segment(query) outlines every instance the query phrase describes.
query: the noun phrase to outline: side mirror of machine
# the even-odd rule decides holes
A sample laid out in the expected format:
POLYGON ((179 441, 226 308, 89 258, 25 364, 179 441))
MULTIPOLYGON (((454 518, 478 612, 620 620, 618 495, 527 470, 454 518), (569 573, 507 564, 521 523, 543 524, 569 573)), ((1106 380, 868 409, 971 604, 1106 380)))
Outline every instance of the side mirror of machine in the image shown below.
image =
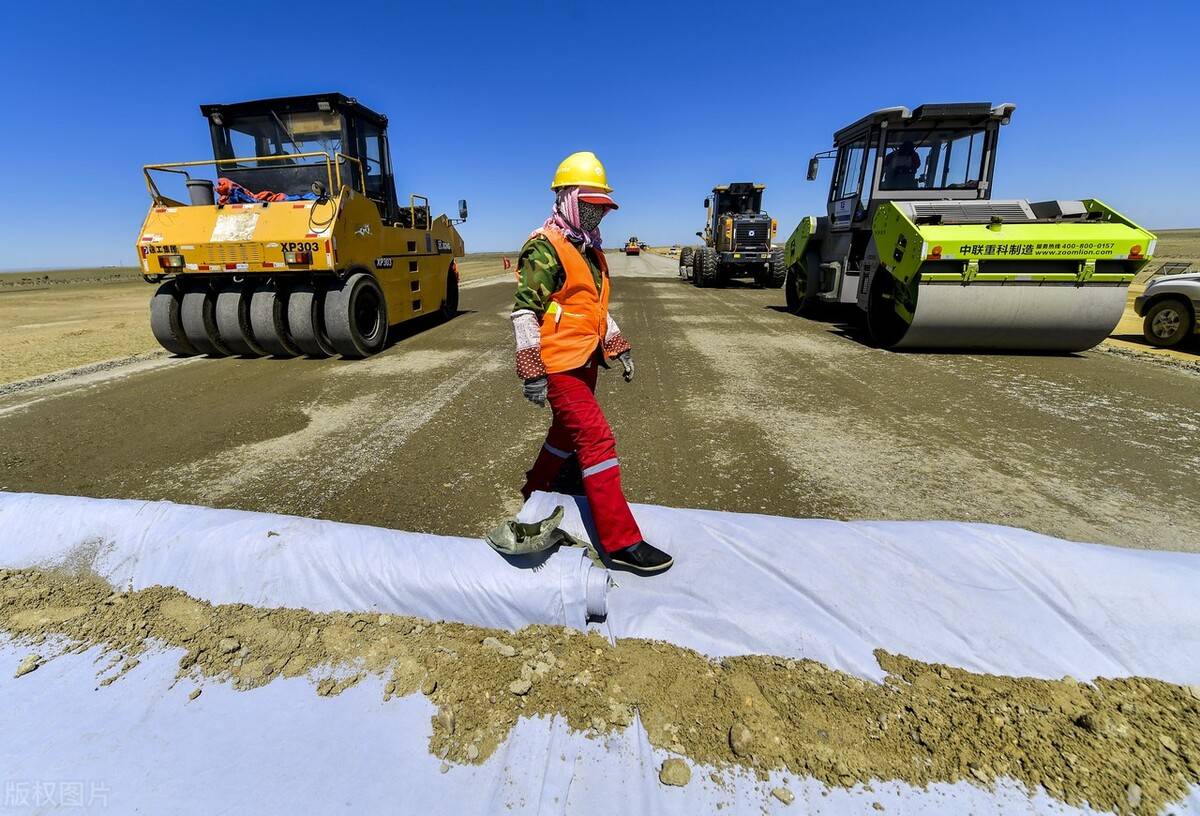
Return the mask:
POLYGON ((314 181, 311 186, 311 190, 318 200, 324 200, 327 196, 327 192, 323 184, 319 181, 314 181))
POLYGON ((807 175, 806 177, 808 181, 813 181, 817 179, 819 171, 819 159, 815 156, 810 159, 808 164, 807 175))
POLYGON ((698 231, 695 233, 697 237, 701 237, 702 238, 704 237, 702 232, 698 231))
POLYGON ((466 199, 463 199, 458 202, 459 217, 462 221, 466 221, 468 217, 468 207, 466 199))
POLYGON ((703 202, 703 208, 708 209, 710 205, 710 202, 708 198, 705 198, 703 202))

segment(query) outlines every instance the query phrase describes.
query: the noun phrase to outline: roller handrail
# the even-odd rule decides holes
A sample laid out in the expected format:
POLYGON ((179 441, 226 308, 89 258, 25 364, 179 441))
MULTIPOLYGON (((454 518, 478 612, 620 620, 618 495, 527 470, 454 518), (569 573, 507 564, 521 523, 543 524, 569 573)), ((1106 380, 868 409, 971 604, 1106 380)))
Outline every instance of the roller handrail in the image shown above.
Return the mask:
MULTIPOLYGON (((322 157, 326 166, 327 189, 341 189, 340 166, 337 175, 338 185, 334 188, 333 160, 328 152, 316 151, 312 152, 266 156, 223 158, 217 158, 193 161, 147 164, 142 167, 148 191, 155 203, 159 203, 165 198, 158 189, 151 175, 151 171, 182 172, 173 168, 194 167, 253 161, 275 161, 322 157)), ((337 153, 335 156, 358 162, 356 158, 337 153)))

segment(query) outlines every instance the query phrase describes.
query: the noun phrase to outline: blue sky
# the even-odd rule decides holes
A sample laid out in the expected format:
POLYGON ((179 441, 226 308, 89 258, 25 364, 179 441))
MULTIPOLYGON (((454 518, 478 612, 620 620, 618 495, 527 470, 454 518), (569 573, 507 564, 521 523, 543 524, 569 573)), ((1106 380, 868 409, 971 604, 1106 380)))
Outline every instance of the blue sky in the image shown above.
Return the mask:
POLYGON ((0 53, 8 115, 3 138, 8 195, 0 225, 0 269, 133 263, 133 243, 148 202, 139 172, 143 163, 206 158, 212 154, 199 103, 338 90, 389 116, 398 191, 428 194, 438 211, 452 211, 458 197, 471 201, 471 220, 461 228, 470 251, 513 250, 547 214, 551 173, 562 156, 591 148, 605 161, 622 209, 603 224, 609 245, 633 233, 653 243, 685 242, 702 224, 701 198, 714 183, 749 180, 767 183, 765 205, 788 232, 803 215, 823 211, 828 167, 815 184, 804 181, 806 158, 829 145, 831 132, 875 108, 935 101, 1010 101, 1019 106, 1001 141, 995 196, 1034 198, 1099 197, 1151 229, 1200 225, 1200 61, 1200 3, 1016 3, 590 3, 249 3, 20 3, 6 10, 5 49, 0 53))

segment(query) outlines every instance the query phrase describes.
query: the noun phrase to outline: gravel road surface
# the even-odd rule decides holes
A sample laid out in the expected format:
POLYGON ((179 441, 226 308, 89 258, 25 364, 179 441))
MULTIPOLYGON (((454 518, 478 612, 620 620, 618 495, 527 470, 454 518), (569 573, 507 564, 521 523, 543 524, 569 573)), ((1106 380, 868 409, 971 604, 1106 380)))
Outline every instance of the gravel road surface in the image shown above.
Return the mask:
MULTIPOLYGON (((783 292, 751 288, 697 289, 676 278, 676 260, 647 253, 639 257, 611 256, 615 277, 613 311, 635 347, 637 378, 628 386, 615 371, 602 375, 598 391, 616 431, 628 495, 633 501, 804 517, 965 520, 1013 525, 1067 538, 1136 547, 1200 551, 1200 374, 1100 350, 1066 356, 893 353, 869 347, 838 321, 800 319, 782 311, 783 292)), ((0 489, 155 499, 288 513, 449 534, 479 534, 519 507, 518 487, 549 422, 549 412, 524 402, 512 365, 511 280, 466 288, 457 319, 404 331, 385 352, 367 361, 154 358, 134 361, 0 395, 0 489)))

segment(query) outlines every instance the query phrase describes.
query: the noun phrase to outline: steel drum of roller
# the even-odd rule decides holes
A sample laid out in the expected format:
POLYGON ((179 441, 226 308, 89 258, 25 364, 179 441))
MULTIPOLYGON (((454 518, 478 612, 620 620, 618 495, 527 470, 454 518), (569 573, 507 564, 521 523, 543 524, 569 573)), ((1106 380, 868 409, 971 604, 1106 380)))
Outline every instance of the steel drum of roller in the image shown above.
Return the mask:
POLYGON ((924 283, 920 285, 914 319, 906 332, 890 347, 920 349, 945 348, 1035 350, 1077 352, 1092 348, 1108 336, 1121 319, 1127 298, 1127 285, 1032 284, 975 282, 971 284, 924 283))

